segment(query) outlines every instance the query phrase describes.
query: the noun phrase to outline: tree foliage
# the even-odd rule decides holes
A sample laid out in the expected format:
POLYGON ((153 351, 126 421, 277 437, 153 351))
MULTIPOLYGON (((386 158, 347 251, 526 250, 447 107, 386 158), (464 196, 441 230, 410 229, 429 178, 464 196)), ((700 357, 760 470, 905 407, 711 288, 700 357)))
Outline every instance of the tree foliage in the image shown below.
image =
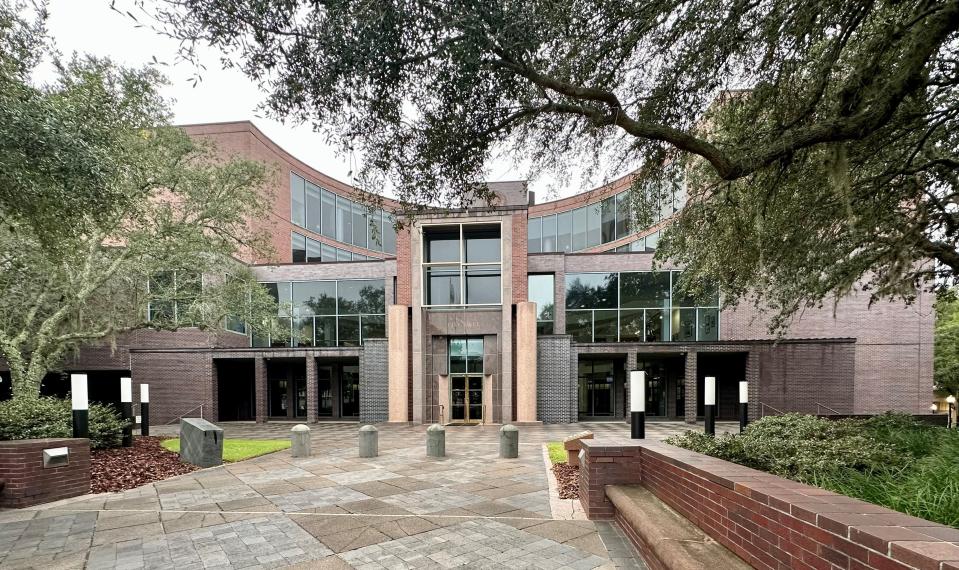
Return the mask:
POLYGON ((959 394, 959 300, 954 289, 943 291, 938 298, 936 304, 935 346, 934 353, 934 378, 937 391, 954 395, 959 394))
POLYGON ((235 315, 267 328, 277 313, 275 302, 236 258, 243 253, 267 253, 265 237, 250 230, 247 220, 265 211, 265 198, 259 190, 265 175, 262 164, 217 156, 214 149, 192 140, 178 128, 167 126, 168 112, 157 91, 162 79, 153 69, 125 69, 105 60, 80 57, 64 60, 49 50, 42 32, 43 13, 32 20, 23 19, 24 7, 2 2, 0 6, 0 293, 0 357, 10 369, 15 398, 35 398, 46 371, 58 368, 67 352, 92 341, 110 341, 120 333, 146 327, 169 329, 190 325, 213 329, 222 327, 225 317, 235 315), (204 284, 187 297, 149 284, 170 270, 203 278, 204 284), (58 71, 56 81, 39 87, 29 81, 39 53, 50 54, 58 71), (179 319, 150 319, 148 305, 181 304, 179 319))
POLYGON ((637 224, 648 222, 650 210, 677 179, 688 178, 689 204, 666 234, 658 256, 686 265, 690 288, 718 281, 731 301, 755 291, 779 312, 778 325, 803 308, 865 283, 873 297, 913 297, 916 286, 959 269, 957 203, 959 60, 956 56, 959 0, 769 0, 529 0, 510 2, 441 0, 367 1, 168 0, 146 10, 156 28, 182 41, 188 59, 200 43, 222 48, 226 65, 237 65, 267 91, 266 108, 280 118, 310 121, 364 156, 363 180, 371 187, 387 179, 408 204, 459 204, 482 192, 483 167, 494 153, 504 150, 540 169, 566 172, 568 163, 612 170, 638 167, 632 201, 637 224))

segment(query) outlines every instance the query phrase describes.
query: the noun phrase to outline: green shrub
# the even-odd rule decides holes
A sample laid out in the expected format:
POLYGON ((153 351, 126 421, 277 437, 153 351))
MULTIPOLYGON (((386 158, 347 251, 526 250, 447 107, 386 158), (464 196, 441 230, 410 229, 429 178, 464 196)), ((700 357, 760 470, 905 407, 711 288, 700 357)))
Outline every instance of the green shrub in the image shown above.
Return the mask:
MULTIPOLYGON (((72 437, 72 413, 70 401, 49 397, 41 397, 36 399, 14 399, 0 402, 0 440, 9 440, 72 437)), ((99 449, 119 446, 122 441, 122 432, 126 424, 110 406, 91 404, 89 411, 89 428, 92 448, 99 449)))
POLYGON ((959 432, 917 422, 906 414, 889 413, 867 419, 834 421, 797 414, 767 417, 750 424, 742 434, 713 437, 697 431, 666 439, 668 443, 745 465, 861 499, 919 517, 953 526, 959 526, 959 432))

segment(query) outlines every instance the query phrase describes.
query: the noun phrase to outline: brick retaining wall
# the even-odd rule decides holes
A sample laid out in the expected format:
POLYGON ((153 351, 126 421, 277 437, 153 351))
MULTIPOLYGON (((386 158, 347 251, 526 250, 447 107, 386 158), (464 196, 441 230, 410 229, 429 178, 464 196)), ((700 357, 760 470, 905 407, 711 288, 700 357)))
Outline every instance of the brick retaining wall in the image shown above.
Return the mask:
POLYGON ((0 508, 20 508, 89 493, 90 489, 90 445, 88 439, 61 438, 8 441, 0 441, 0 481, 3 485, 0 491, 0 508), (43 468, 43 449, 69 447, 69 462, 67 466, 43 468))
POLYGON ((662 443, 619 439, 583 440, 585 464, 581 469, 581 501, 589 519, 612 519, 616 510, 606 497, 605 486, 612 484, 642 484, 666 504, 690 520, 710 536, 758 569, 847 570, 959 570, 959 530, 897 512, 875 505, 662 443))

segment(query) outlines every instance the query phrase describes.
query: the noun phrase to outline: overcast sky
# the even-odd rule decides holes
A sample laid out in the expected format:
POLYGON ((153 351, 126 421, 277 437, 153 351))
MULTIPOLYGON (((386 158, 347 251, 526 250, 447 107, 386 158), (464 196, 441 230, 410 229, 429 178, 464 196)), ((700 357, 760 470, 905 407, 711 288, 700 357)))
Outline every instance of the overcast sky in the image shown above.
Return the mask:
MULTIPOLYGON (((184 63, 174 65, 177 43, 144 27, 138 28, 133 20, 110 9, 110 0, 50 0, 48 29, 59 50, 65 54, 78 52, 110 57, 116 62, 130 66, 141 66, 150 63, 154 57, 171 65, 163 67, 171 83, 165 90, 166 97, 172 102, 175 123, 180 124, 245 120, 251 120, 271 138, 295 156, 318 170, 342 181, 349 182, 349 157, 337 155, 332 147, 326 144, 322 135, 314 133, 309 125, 288 125, 263 117, 256 109, 263 97, 257 86, 237 70, 222 70, 218 53, 208 48, 203 54, 203 64, 202 81, 195 88, 188 80, 197 73, 192 65, 184 63)), ((514 167, 509 160, 498 160, 489 165, 489 180, 517 180, 527 177, 524 169, 514 167)), ((531 189, 536 190, 541 202, 556 185, 549 179, 531 181, 531 189)), ((552 192, 555 198, 577 192, 578 188, 559 188, 552 192)), ((133 4, 117 0, 117 6, 133 4)))

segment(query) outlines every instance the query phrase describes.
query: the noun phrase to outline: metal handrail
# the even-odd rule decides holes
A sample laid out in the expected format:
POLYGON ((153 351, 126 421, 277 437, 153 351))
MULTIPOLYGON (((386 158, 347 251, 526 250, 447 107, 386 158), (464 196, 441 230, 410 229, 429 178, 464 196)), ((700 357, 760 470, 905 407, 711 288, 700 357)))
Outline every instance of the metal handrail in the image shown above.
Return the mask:
POLYGON ((203 412, 204 404, 200 404, 200 405, 190 409, 163 425, 169 425, 178 422, 189 414, 195 410, 199 409, 200 413, 200 418, 203 419, 203 412))
POLYGON ((817 408, 817 415, 823 415, 819 413, 821 409, 825 409, 832 412, 833 414, 838 415, 843 415, 839 411, 818 402, 816 402, 817 408))
POLYGON ((765 410, 767 407, 779 414, 785 414, 785 412, 779 409, 767 404, 763 402, 760 402, 760 417, 765 417, 765 410))

